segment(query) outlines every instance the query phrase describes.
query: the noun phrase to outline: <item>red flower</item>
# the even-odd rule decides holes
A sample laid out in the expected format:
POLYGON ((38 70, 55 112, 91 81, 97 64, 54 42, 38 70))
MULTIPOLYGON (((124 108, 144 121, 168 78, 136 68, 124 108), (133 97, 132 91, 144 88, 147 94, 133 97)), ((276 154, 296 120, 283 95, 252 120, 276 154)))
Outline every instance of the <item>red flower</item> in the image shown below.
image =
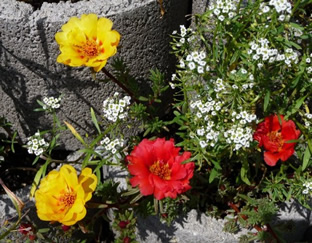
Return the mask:
POLYGON ((156 199, 160 200, 165 197, 176 198, 178 193, 180 194, 190 189, 189 181, 193 176, 194 166, 194 162, 183 164, 181 163, 190 158, 191 154, 190 152, 185 152, 181 155, 179 154, 180 148, 175 147, 173 138, 167 141, 163 138, 157 138, 156 140, 152 140, 143 139, 141 143, 135 147, 131 154, 127 156, 127 160, 129 163, 128 168, 131 175, 134 175, 130 180, 131 185, 134 187, 138 185, 142 194, 146 196, 153 194, 156 199))
POLYGON ((284 120, 284 116, 280 115, 281 125, 277 115, 272 115, 265 118, 265 121, 257 125, 257 129, 253 136, 255 140, 259 141, 259 147, 264 146, 265 151, 264 154, 264 159, 266 163, 270 166, 275 166, 278 160, 286 161, 294 152, 295 143, 286 143, 287 141, 292 140, 298 139, 300 135, 300 131, 296 129, 295 123, 291 120, 287 121, 284 120))

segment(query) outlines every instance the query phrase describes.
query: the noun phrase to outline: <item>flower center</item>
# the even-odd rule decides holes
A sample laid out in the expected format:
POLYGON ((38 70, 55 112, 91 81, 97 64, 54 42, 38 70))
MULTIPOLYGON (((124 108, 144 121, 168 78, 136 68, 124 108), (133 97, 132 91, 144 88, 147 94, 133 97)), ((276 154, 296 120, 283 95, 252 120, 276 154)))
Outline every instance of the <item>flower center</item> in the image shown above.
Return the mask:
POLYGON ((76 192, 75 194, 72 190, 71 192, 67 192, 62 195, 59 200, 61 204, 63 204, 66 208, 71 207, 74 203, 76 199, 76 192))
POLYGON ((171 176, 171 170, 169 169, 169 165, 167 163, 165 164, 162 162, 158 161, 149 167, 150 172, 154 174, 155 175, 159 176, 161 179, 166 180, 170 180, 171 176))
POLYGON ((74 48, 75 46, 77 52, 80 54, 80 58, 83 59, 87 57, 88 59, 94 57, 98 56, 101 52, 102 54, 105 52, 102 41, 97 40, 97 38, 95 37, 91 39, 87 38, 86 42, 81 45, 74 45, 74 48))
POLYGON ((89 40, 86 41, 86 42, 81 48, 84 54, 89 57, 93 57, 98 55, 98 47, 95 41, 89 40))
POLYGON ((277 145, 278 146, 278 150, 279 152, 282 148, 284 144, 284 141, 280 132, 274 131, 272 131, 267 134, 267 135, 270 141, 277 145))

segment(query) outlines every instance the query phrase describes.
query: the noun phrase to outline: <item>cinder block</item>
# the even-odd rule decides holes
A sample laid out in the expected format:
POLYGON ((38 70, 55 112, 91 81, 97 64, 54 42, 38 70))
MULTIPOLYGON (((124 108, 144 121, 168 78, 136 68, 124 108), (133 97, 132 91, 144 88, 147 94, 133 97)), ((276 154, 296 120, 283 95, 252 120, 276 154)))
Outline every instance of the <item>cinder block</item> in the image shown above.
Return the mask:
MULTIPOLYGON (((60 30, 62 25, 72 16, 80 16, 85 13, 96 13, 99 17, 106 16, 114 21, 113 29, 117 30, 122 36, 118 53, 115 57, 122 57, 134 76, 141 80, 143 86, 148 85, 147 78, 151 68, 157 68, 169 74, 173 72, 175 65, 175 58, 169 55, 170 49, 169 42, 172 31, 179 28, 179 24, 185 24, 185 16, 189 11, 190 0, 176 0, 164 1, 166 13, 162 18, 160 11, 160 7, 156 0, 121 0, 117 1, 99 0, 80 1, 76 3, 67 2, 53 3, 44 3, 40 9, 35 10, 28 4, 14 0, 1 0, 0 7, 0 116, 4 116, 12 123, 19 133, 23 142, 38 130, 49 128, 51 120, 41 112, 33 112, 34 108, 38 107, 36 100, 41 99, 45 96, 57 96, 61 93, 65 95, 62 101, 61 108, 58 112, 62 120, 69 121, 82 135, 94 132, 90 117, 90 106, 94 109, 99 117, 102 113, 101 108, 103 100, 116 91, 121 91, 113 82, 105 83, 98 83, 92 80, 89 68, 72 68, 55 62, 60 50, 54 39, 54 34, 60 30)), ((81 146, 68 131, 61 138, 62 148, 70 150, 77 150, 81 146)), ((98 78, 103 78, 104 74, 98 74, 98 78)), ((132 129, 129 133, 136 132, 132 129)))

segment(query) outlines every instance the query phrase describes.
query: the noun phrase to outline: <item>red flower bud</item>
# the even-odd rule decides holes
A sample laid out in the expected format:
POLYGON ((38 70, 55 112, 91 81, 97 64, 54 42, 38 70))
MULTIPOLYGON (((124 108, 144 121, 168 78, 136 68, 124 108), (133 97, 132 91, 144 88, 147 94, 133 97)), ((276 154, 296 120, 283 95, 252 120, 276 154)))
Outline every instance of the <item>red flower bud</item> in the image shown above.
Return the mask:
POLYGON ((121 229, 122 229, 126 228, 129 223, 128 219, 127 221, 120 221, 119 224, 118 224, 121 229))
POLYGON ((61 225, 63 226, 61 226, 63 231, 65 232, 69 230, 71 227, 72 226, 61 225))
POLYGON ((130 243, 131 241, 131 240, 128 236, 123 239, 123 243, 130 243))
POLYGON ((33 231, 32 226, 31 224, 27 223, 21 223, 19 227, 18 231, 23 234, 26 235, 33 231))
POLYGON ((28 237, 29 239, 33 241, 34 240, 36 239, 36 235, 32 234, 31 233, 28 237))

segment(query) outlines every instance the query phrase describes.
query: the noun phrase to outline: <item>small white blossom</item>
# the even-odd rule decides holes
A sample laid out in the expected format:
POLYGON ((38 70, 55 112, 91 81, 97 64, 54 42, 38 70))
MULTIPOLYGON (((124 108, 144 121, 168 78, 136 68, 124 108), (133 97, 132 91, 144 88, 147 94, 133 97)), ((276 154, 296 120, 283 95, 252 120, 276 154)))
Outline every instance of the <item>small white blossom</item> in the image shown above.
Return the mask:
POLYGON ((196 67, 195 63, 194 62, 190 62, 189 64, 188 62, 188 68, 189 66, 190 70, 194 70, 196 67))
POLYGON ((108 98, 103 101, 103 109, 104 117, 105 117, 109 120, 114 122, 118 120, 116 119, 121 119, 121 120, 127 117, 131 98, 130 96, 126 96, 119 100, 117 96, 120 94, 117 92, 115 92, 113 96, 113 98, 108 98))
POLYGON ((52 109, 56 109, 60 108, 60 104, 61 98, 59 97, 60 98, 48 97, 44 97, 43 100, 44 106, 43 104, 43 109, 47 110, 52 109))
POLYGON ((32 136, 27 138, 28 142, 27 143, 28 153, 30 154, 34 154, 37 156, 41 155, 48 147, 49 145, 41 136, 39 132, 36 132, 35 135, 32 136))

